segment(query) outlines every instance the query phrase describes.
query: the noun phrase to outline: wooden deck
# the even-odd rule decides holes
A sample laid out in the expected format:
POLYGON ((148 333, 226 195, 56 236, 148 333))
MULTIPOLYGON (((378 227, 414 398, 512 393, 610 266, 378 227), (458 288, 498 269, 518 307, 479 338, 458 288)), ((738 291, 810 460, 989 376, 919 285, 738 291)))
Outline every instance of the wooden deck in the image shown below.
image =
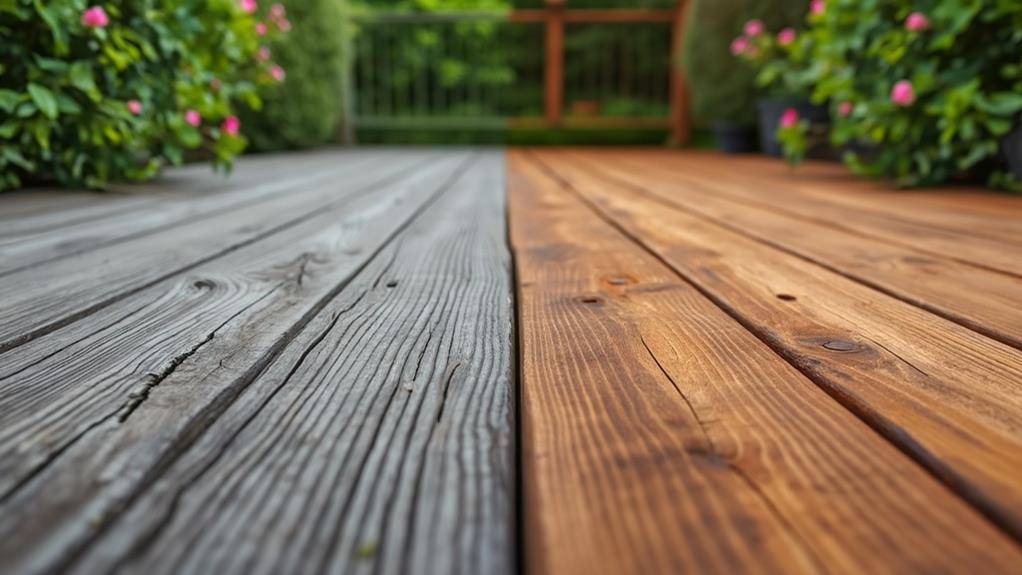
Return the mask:
POLYGON ((249 157, 227 181, 199 167, 182 168, 155 184, 103 194, 34 191, 0 195, 0 572, 5 573, 709 573, 1017 573, 1022 558, 1022 199, 970 190, 895 192, 852 178, 837 166, 814 165, 794 174, 773 160, 651 150, 364 150, 249 157))

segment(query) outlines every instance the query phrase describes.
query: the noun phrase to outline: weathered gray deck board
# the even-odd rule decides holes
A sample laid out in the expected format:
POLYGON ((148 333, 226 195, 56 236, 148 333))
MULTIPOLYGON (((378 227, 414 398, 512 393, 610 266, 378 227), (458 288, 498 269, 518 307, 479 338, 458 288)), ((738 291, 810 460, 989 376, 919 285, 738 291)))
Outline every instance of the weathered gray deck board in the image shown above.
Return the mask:
POLYGON ((355 166, 372 169, 385 159, 369 154, 350 153, 341 157, 334 169, 311 170, 309 160, 273 167, 258 165, 227 181, 210 174, 175 179, 175 184, 185 186, 185 192, 174 188, 171 194, 153 185, 134 191, 132 195, 93 210, 79 210, 61 211, 4 225, 0 235, 0 277, 27 268, 40 266, 58 258, 79 254, 117 242, 124 242, 197 220, 216 217, 228 217, 235 210, 286 194, 299 193, 310 186, 321 185, 331 177, 350 173, 355 166))
POLYGON ((0 299, 6 303, 0 310, 0 351, 10 349, 83 317, 155 282, 184 272, 197 265, 214 260, 242 247, 270 237, 346 200, 350 195, 370 192, 377 185, 396 180, 415 170, 431 157, 437 159, 438 154, 410 154, 392 158, 390 171, 358 170, 343 178, 331 173, 321 181, 308 182, 294 193, 274 196, 267 201, 243 207, 220 219, 200 220, 149 235, 132 242, 115 244, 37 268, 26 269, 4 277, 0 285, 0 299))
MULTIPOLYGON (((217 565, 226 572, 250 572, 241 559, 261 558, 259 565, 303 572, 339 566, 393 572, 428 562, 438 573, 472 565, 488 572, 509 571, 512 561, 511 295, 509 261, 504 241, 503 172, 499 154, 468 155, 447 152, 368 191, 326 203, 316 215, 229 253, 125 296, 87 316, 0 355, 0 565, 0 571, 39 572, 70 567, 86 573, 118 568, 174 571, 173 566, 217 565), (217 487, 239 478, 225 464, 242 449, 280 449, 251 461, 251 475, 239 479, 272 491, 229 492, 212 518, 208 501, 187 508, 197 498, 221 498, 217 487), (199 524, 226 547, 188 544, 199 524), (320 416, 293 418, 302 405, 320 416), (403 388, 416 372, 411 393, 403 388), (183 519, 187 536, 176 535, 183 519)), ((384 159, 398 172, 423 154, 390 152, 384 159)))

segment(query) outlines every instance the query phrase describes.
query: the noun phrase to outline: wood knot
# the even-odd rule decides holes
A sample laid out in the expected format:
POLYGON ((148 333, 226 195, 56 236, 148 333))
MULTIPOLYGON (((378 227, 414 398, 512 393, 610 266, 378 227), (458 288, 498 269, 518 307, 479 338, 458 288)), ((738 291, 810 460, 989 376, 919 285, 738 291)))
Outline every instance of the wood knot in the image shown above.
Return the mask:
POLYGON ((599 297, 593 296, 583 296, 579 298, 580 302, 587 304, 598 304, 602 301, 599 297))
POLYGON ((635 279, 625 275, 612 275, 604 278, 604 280, 607 284, 615 286, 621 286, 628 285, 636 283, 635 279))
POLYGON ((385 284, 387 288, 393 288, 397 287, 399 281, 395 280, 391 280, 385 284))
POLYGON ((843 340, 830 340, 823 343, 823 347, 831 351, 846 352, 856 351, 860 348, 856 343, 843 340))
POLYGON ((798 299, 794 296, 789 294, 785 294, 781 293, 783 294, 776 294, 776 297, 781 300, 786 301, 795 301, 798 299))
POLYGON ((214 289, 215 285, 213 281, 205 279, 201 279, 193 282, 193 287, 200 290, 204 289, 208 289, 210 290, 214 289))

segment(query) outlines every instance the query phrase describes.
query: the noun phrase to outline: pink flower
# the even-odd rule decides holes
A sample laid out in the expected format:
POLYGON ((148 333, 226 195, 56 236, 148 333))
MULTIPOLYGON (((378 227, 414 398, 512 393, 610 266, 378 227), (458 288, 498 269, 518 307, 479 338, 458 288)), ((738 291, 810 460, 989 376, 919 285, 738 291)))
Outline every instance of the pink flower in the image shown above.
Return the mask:
POLYGON ((239 0, 239 4, 242 10, 247 13, 254 13, 258 8, 256 0, 239 0))
POLYGON ((291 29, 291 25, 289 21, 285 18, 281 18, 274 21, 279 31, 283 32, 287 32, 291 29))
POLYGON ((269 48, 263 46, 259 48, 257 55, 257 59, 264 62, 270 60, 271 56, 271 52, 269 48))
POLYGON ((848 117, 853 110, 853 106, 852 102, 848 101, 844 101, 839 104, 838 110, 839 114, 843 117, 848 117))
POLYGON ((792 128, 799 122, 799 113, 793 108, 788 108, 783 113, 780 119, 780 126, 783 128, 792 128))
POLYGON ((255 30, 259 36, 264 36, 268 32, 268 28, 266 24, 262 22, 257 22, 255 25, 255 30))
POLYGON ((82 25, 88 28, 103 28, 109 24, 109 18, 104 9, 100 6, 92 6, 83 12, 81 18, 82 25))
POLYGON ((811 14, 818 15, 822 15, 825 11, 826 5, 824 0, 813 0, 810 4, 810 10, 811 14))
POLYGON ((892 102, 901 107, 907 107, 912 105, 915 100, 914 88, 911 82, 907 80, 901 80, 894 84, 891 91, 891 98, 892 102))
POLYGON ((270 68, 269 72, 271 76, 274 80, 278 82, 282 82, 286 75, 284 70, 279 66, 275 65, 270 68))
POLYGON ((130 113, 138 117, 143 111, 143 106, 141 102, 137 100, 131 100, 127 102, 127 107, 130 113))
POLYGON ((761 20, 755 19, 747 22, 744 27, 744 32, 747 37, 754 38, 760 36, 764 31, 764 26, 761 20))
POLYGON ((796 33, 794 29, 790 28, 784 28, 778 33, 777 38, 778 43, 782 46, 787 46, 794 42, 796 38, 796 33))
POLYGON ((221 127, 224 133, 231 136, 235 136, 239 133, 240 127, 240 121, 237 117, 232 115, 226 118, 223 123, 221 127))
POLYGON ((286 13, 285 7, 281 3, 276 3, 271 6, 270 13, 272 18, 277 19, 281 19, 285 17, 286 13))
POLYGON ((190 109, 185 112, 185 120, 190 126, 197 127, 201 125, 201 115, 195 109, 190 109))
POLYGON ((913 32, 920 32, 930 28, 930 22, 926 15, 920 12, 913 12, 906 18, 905 25, 906 30, 913 32))
POLYGON ((731 43, 730 50, 733 55, 739 55, 743 54, 747 52, 750 44, 748 39, 744 37, 737 38, 731 43))

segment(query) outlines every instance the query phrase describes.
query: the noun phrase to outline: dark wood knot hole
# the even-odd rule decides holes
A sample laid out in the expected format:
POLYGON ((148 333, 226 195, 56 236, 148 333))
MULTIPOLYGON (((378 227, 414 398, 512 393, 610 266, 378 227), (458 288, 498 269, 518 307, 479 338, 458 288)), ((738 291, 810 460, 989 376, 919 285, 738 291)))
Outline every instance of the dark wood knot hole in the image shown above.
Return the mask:
POLYGON ((205 279, 194 281, 193 286, 197 289, 207 289, 211 290, 215 288, 215 284, 213 281, 205 279))
POLYGON ((399 281, 395 280, 390 280, 386 285, 387 288, 393 288, 397 287, 399 281))
POLYGON ((794 296, 789 294, 777 294, 776 297, 781 300, 786 301, 795 301, 798 299, 794 296))
POLYGON ((584 296, 579 300, 583 303, 590 304, 597 304, 601 302, 600 298, 592 296, 584 296))
POLYGON ((824 343, 823 347, 831 351, 848 352, 857 350, 859 346, 853 342, 842 340, 831 340, 824 343))

